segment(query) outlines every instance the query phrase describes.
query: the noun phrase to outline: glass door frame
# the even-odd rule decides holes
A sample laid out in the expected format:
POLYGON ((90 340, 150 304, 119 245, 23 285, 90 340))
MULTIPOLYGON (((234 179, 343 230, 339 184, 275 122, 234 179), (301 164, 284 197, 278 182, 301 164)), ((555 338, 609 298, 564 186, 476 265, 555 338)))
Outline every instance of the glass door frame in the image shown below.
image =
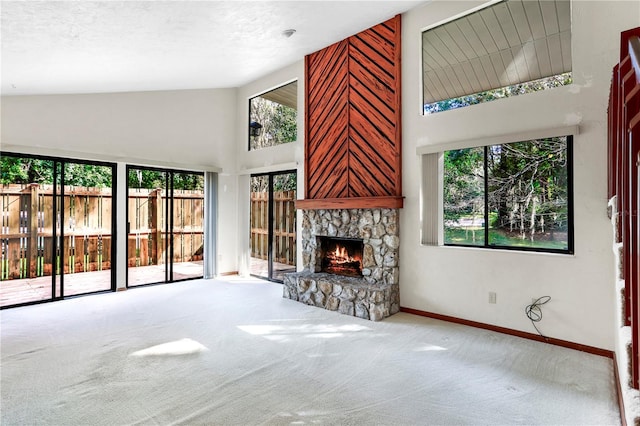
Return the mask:
POLYGON ((204 278, 204 261, 202 276, 197 276, 178 279, 174 279, 174 235, 173 231, 174 225, 174 175, 182 173, 200 175, 204 176, 204 172, 171 169, 158 167, 126 164, 126 196, 127 200, 126 205, 126 227, 127 243, 126 256, 127 260, 126 265, 126 288, 133 288, 199 279, 204 278), (164 177, 167 196, 167 200, 164 206, 165 222, 163 230, 166 236, 167 247, 164 251, 164 261, 166 266, 164 270, 164 281, 151 282, 134 285, 129 284, 129 267, 128 263, 129 255, 129 248, 128 239, 130 231, 129 213, 129 174, 131 169, 136 170, 146 170, 165 173, 164 177))
MULTIPOLYGON (((255 177, 266 176, 268 177, 268 192, 267 221, 268 225, 267 234, 267 277, 250 273, 251 276, 277 283, 283 283, 283 280, 280 280, 274 277, 273 259, 274 237, 274 185, 274 176, 290 174, 295 174, 297 180, 297 170, 293 169, 294 170, 286 170, 271 172, 251 174, 250 179, 255 177)), ((249 213, 251 214, 251 208, 249 213)))
POLYGON ((117 259, 116 255, 117 251, 117 203, 117 165, 109 162, 31 154, 14 152, 0 152, 0 156, 47 161, 52 162, 52 207, 51 270, 51 293, 49 298, 8 305, 0 307, 2 309, 45 303, 89 295, 116 291, 117 259), (106 167, 111 168, 111 223, 110 284, 109 289, 103 289, 65 296, 64 291, 64 258, 62 254, 65 250, 64 233, 66 216, 64 199, 65 195, 65 165, 70 163, 106 167))

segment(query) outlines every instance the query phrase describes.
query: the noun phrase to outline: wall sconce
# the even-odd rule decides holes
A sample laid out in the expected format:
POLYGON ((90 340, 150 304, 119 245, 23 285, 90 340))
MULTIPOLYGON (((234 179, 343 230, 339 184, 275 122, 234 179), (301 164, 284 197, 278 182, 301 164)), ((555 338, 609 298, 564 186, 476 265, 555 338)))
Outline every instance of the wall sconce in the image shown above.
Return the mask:
POLYGON ((249 127, 249 133, 251 137, 256 137, 260 135, 262 131, 263 126, 260 123, 256 122, 250 122, 249 127))

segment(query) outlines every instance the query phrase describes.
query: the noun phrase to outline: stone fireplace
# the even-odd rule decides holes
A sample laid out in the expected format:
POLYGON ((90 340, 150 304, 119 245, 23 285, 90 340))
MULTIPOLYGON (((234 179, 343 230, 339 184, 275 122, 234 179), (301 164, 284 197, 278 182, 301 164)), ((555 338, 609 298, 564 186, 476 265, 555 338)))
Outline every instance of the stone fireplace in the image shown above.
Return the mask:
POLYGON ((398 251, 399 243, 399 209, 403 207, 402 184, 401 66, 401 14, 306 56, 305 61, 304 198, 296 200, 296 208, 303 212, 301 243, 304 271, 284 276, 284 297, 345 314, 377 321, 399 311, 398 251), (354 249, 329 248, 324 236, 348 240, 361 240, 361 254, 354 249))
POLYGON ((342 313, 376 321, 391 315, 399 311, 398 259, 399 249, 398 209, 372 208, 374 209, 321 209, 303 210, 302 237, 303 272, 286 274, 284 280, 283 297, 342 313), (338 258, 339 262, 332 269, 326 270, 327 252, 329 258, 338 258), (348 274, 342 274, 347 263, 352 268, 357 268, 356 263, 360 263, 360 274, 355 274, 352 269, 348 274), (357 250, 361 246, 361 255, 357 250))

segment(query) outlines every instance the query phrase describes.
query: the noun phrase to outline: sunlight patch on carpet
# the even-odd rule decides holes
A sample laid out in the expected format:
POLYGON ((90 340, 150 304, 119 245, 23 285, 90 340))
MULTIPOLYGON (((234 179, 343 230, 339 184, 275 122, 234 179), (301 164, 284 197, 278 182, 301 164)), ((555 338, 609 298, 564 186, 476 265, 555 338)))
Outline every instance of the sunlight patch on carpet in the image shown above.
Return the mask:
POLYGON ((333 338, 344 337, 347 333, 352 333, 371 330, 369 327, 357 324, 346 324, 342 325, 322 324, 315 325, 309 324, 293 326, 258 324, 260 325, 241 325, 237 328, 247 333, 260 336, 273 341, 287 341, 291 336, 315 338, 323 338, 328 339, 333 338))
POLYGON ((414 352, 418 352, 435 351, 445 351, 448 349, 443 347, 435 345, 425 345, 414 349, 414 352))
POLYGON ((176 341, 160 344, 131 353, 130 356, 138 357, 153 356, 166 356, 189 355, 208 351, 208 348, 198 342, 188 338, 184 338, 176 341))

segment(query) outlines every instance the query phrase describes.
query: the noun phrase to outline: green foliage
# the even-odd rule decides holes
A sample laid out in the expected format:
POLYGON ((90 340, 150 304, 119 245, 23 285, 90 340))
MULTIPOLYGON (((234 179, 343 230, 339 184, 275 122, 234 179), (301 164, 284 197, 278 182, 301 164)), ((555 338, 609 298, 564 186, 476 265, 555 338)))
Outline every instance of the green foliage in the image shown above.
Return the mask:
POLYGON ((296 173, 289 173, 276 175, 275 174, 273 182, 274 186, 274 191, 280 192, 281 191, 291 191, 296 190, 297 186, 297 177, 296 173))
MULTIPOLYGON (((130 188, 159 189, 167 189, 167 172, 154 170, 131 168, 128 175, 128 184, 130 188)), ((204 180, 203 175, 195 173, 181 172, 173 172, 173 181, 174 189, 179 190, 204 190, 204 180)))
POLYGON ((256 137, 250 137, 251 149, 256 149, 273 146, 296 141, 297 137, 297 111, 289 107, 266 99, 259 96, 250 100, 250 121, 259 123, 263 126, 261 134, 256 137))
POLYGON ((110 167, 76 163, 66 163, 64 172, 65 185, 101 188, 109 188, 112 184, 112 172, 110 167))
POLYGON ((270 124, 273 128, 275 133, 275 137, 274 139, 280 143, 285 143, 297 141, 297 111, 294 109, 283 105, 277 104, 273 115, 270 124))
POLYGON ((149 189, 166 188, 166 180, 165 173, 160 171, 141 169, 136 169, 130 168, 128 175, 128 184, 129 188, 138 188, 149 189))
MULTIPOLYGON (((27 184, 31 183, 46 184, 53 184, 54 161, 34 158, 26 158, 3 155, 0 159, 1 177, 0 184, 27 184)), ((107 188, 112 187, 112 167, 69 161, 57 163, 64 164, 64 177, 65 185, 82 187, 107 188)), ((142 169, 130 169, 128 183, 131 188, 145 188, 150 189, 165 188, 165 172, 142 169)), ((183 172, 174 172, 174 189, 183 190, 204 190, 204 179, 202 174, 183 172)), ((59 168, 57 177, 61 178, 61 172, 59 168)))
POLYGON ((483 148, 473 148, 469 149, 453 150, 445 152, 444 157, 444 218, 446 222, 458 222, 462 216, 483 216, 483 210, 482 205, 484 201, 483 166, 483 148))
MULTIPOLYGON (((34 158, 24 158, 4 155, 0 159, 0 167, 2 172, 0 183, 5 184, 27 184, 32 183, 53 185, 54 167, 54 162, 50 160, 45 160, 34 158)), ((63 163, 65 167, 64 171, 65 185, 102 188, 107 187, 111 187, 112 181, 112 173, 110 167, 73 162, 68 161, 63 163)), ((62 176, 60 168, 57 175, 62 176)))
POLYGON ((504 98, 545 90, 570 84, 572 83, 572 74, 569 72, 540 79, 521 83, 491 90, 435 102, 430 104, 425 104, 423 110, 424 114, 430 114, 478 104, 504 98))
POLYGON ((0 183, 5 184, 25 184, 32 183, 49 184, 53 183, 53 168, 51 161, 40 160, 31 158, 24 158, 9 156, 1 156, 0 163, 1 172, 0 183))
POLYGON ((568 222, 568 188, 567 143, 566 138, 551 138, 493 146, 489 151, 489 209, 498 213, 497 227, 513 232, 518 232, 523 239, 528 234, 532 236, 537 232, 543 233, 560 231, 565 233, 568 222))
MULTIPOLYGON (((297 177, 296 173, 285 173, 273 175, 273 189, 275 192, 292 191, 297 190, 297 177)), ((269 175, 251 176, 251 192, 268 192, 269 188, 269 175)))
POLYGON ((560 137, 489 146, 480 148, 446 151, 444 159, 444 200, 445 242, 460 244, 478 244, 478 238, 484 238, 484 217, 488 215, 489 229, 489 245, 499 245, 556 248, 567 249, 569 183, 568 168, 568 142, 566 137, 560 137), (487 173, 486 182, 488 190, 486 207, 484 193, 485 179, 483 175, 485 160, 487 173))

